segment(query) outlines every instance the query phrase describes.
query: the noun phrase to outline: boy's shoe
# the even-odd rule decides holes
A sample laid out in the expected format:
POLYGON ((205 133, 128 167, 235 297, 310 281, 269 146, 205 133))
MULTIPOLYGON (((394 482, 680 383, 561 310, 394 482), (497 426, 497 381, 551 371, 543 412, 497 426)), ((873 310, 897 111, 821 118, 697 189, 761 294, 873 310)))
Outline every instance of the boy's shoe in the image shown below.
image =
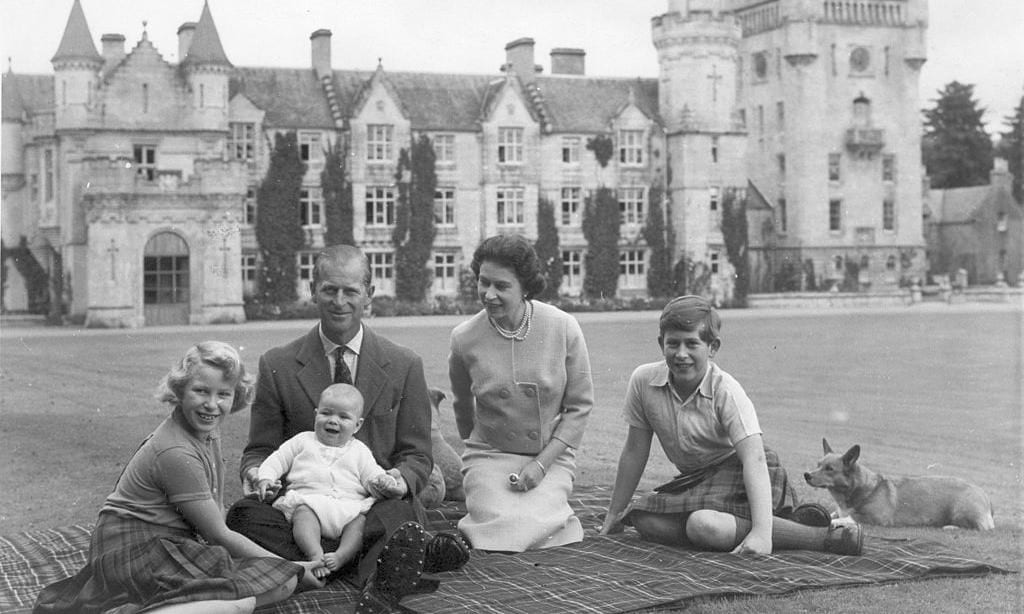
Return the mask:
POLYGON ((424 559, 424 573, 432 574, 459 570, 468 562, 470 555, 470 547, 458 530, 453 531, 441 531, 437 533, 427 542, 424 559))
POLYGON ((797 506, 787 517, 788 519, 803 525, 817 527, 829 527, 831 524, 831 515, 824 507, 816 503, 810 503, 797 506))
POLYGON ((829 553, 841 555, 852 555, 857 556, 862 554, 863 550, 863 533, 859 524, 832 526, 827 532, 824 543, 824 551, 829 553))

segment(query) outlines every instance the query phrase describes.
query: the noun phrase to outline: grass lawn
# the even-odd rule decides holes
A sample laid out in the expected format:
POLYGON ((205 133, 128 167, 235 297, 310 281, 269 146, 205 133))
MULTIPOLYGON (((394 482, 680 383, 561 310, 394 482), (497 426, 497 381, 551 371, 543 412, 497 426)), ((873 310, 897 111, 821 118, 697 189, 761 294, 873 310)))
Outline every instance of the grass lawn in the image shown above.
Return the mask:
MULTIPOLYGON (((808 488, 800 476, 820 458, 822 436, 838 450, 860 443, 863 463, 882 473, 957 475, 981 486, 994 501, 996 530, 989 532, 867 528, 868 535, 935 539, 961 554, 1019 571, 1024 523, 1022 456, 1022 319, 1020 309, 979 305, 948 309, 920 308, 823 312, 725 311, 719 364, 741 382, 756 405, 767 444, 778 450, 801 498, 832 505, 827 493, 808 488)), ((122 468, 142 439, 168 412, 151 397, 157 382, 189 344, 212 337, 237 345, 253 369, 261 352, 306 332, 312 321, 224 326, 110 331, 36 328, 0 330, 0 458, 7 469, 0 477, 0 533, 91 522, 122 468)), ((1010 612, 1024 609, 1020 574, 972 579, 946 579, 862 588, 802 592, 783 598, 712 600, 688 605, 686 612, 1010 612)), ((579 314, 591 355, 597 402, 578 456, 580 484, 611 484, 626 429, 620 415, 625 386, 633 366, 659 359, 656 311, 609 314, 579 314)), ((449 331, 460 317, 375 319, 369 323, 378 331, 423 356, 428 383, 447 389, 446 357, 449 331)), ((230 473, 234 474, 247 433, 248 413, 230 417, 224 426, 230 473)), ((640 488, 648 488, 672 477, 673 471, 657 445, 640 488)), ((460 450, 449 403, 443 406, 443 428, 449 440, 460 450)), ((235 480, 230 480, 229 502, 241 493, 235 480)))

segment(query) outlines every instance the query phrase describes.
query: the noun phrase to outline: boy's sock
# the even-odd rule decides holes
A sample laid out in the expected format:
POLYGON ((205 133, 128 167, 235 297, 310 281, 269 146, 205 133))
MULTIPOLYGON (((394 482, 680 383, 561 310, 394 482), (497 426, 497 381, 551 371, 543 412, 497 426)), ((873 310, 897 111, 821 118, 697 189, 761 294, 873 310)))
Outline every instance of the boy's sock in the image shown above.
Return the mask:
MULTIPOLYGON (((805 550, 822 551, 824 547, 824 542, 828 529, 823 527, 814 527, 804 525, 777 517, 772 517, 773 525, 772 534, 773 550, 801 549, 805 550)), ((752 525, 750 520, 736 517, 736 545, 738 545, 751 529, 752 525)))

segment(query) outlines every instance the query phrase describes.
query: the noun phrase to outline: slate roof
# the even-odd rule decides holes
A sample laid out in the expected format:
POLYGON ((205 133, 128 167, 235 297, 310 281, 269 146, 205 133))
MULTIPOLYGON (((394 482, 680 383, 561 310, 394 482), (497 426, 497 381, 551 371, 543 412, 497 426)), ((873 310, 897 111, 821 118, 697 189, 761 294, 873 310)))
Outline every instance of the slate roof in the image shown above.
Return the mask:
POLYGON ((241 92, 256 106, 265 112, 264 122, 267 126, 287 129, 304 128, 334 128, 334 122, 322 86, 311 69, 258 68, 236 67, 229 81, 229 98, 241 92))
POLYGON ((50 61, 54 62, 61 60, 88 60, 102 63, 103 59, 97 50, 93 40, 82 8, 79 0, 75 0, 70 13, 67 24, 56 53, 50 61))
POLYGON ((25 111, 39 111, 52 108, 54 99, 54 80, 52 75, 26 75, 7 72, 2 75, 2 119, 6 121, 22 121, 25 111))
POLYGON ((929 190, 928 205, 933 223, 951 223, 966 222, 976 218, 983 208, 1003 204, 1012 205, 1016 204, 1006 186, 996 185, 983 185, 979 186, 929 190))
POLYGON ((197 64, 232 66, 225 53, 210 11, 208 2, 205 2, 200 19, 196 25, 192 40, 185 58, 181 61, 182 65, 197 64))
POLYGON ((660 116, 658 112, 658 86, 657 79, 621 78, 561 77, 538 77, 535 81, 544 101, 553 132, 585 133, 606 132, 610 129, 609 123, 629 102, 632 89, 634 103, 648 118, 660 123, 660 116))

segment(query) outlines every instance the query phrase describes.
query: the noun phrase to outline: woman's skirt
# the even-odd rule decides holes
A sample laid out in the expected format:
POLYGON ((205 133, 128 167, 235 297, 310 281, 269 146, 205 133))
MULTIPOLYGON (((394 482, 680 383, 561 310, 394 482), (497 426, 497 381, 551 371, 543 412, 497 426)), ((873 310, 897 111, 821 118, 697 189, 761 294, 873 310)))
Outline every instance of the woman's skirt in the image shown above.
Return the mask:
POLYGON ((520 472, 534 457, 501 452, 479 442, 468 440, 462 458, 467 515, 460 520, 458 526, 475 549, 514 552, 553 547, 583 541, 583 529, 568 502, 575 476, 575 454, 568 448, 547 470, 543 480, 533 489, 523 492, 510 489, 508 474, 520 472))
MULTIPOLYGON (((743 468, 738 456, 732 455, 720 463, 693 475, 682 475, 667 484, 657 487, 654 492, 641 496, 631 503, 623 515, 623 522, 630 525, 629 514, 636 510, 661 514, 687 514, 700 510, 714 510, 750 520, 751 513, 743 478, 743 468)), ((774 451, 766 448, 765 453, 771 487, 772 507, 773 512, 779 512, 795 502, 793 490, 788 483, 786 472, 774 451)))
POLYGON ((92 536, 88 563, 76 575, 48 586, 39 594, 34 613, 88 613, 111 612, 117 614, 128 614, 171 604, 209 600, 235 600, 259 595, 278 588, 302 573, 302 568, 294 563, 273 557, 233 559, 223 547, 199 543, 192 532, 105 513, 100 515, 92 536))

